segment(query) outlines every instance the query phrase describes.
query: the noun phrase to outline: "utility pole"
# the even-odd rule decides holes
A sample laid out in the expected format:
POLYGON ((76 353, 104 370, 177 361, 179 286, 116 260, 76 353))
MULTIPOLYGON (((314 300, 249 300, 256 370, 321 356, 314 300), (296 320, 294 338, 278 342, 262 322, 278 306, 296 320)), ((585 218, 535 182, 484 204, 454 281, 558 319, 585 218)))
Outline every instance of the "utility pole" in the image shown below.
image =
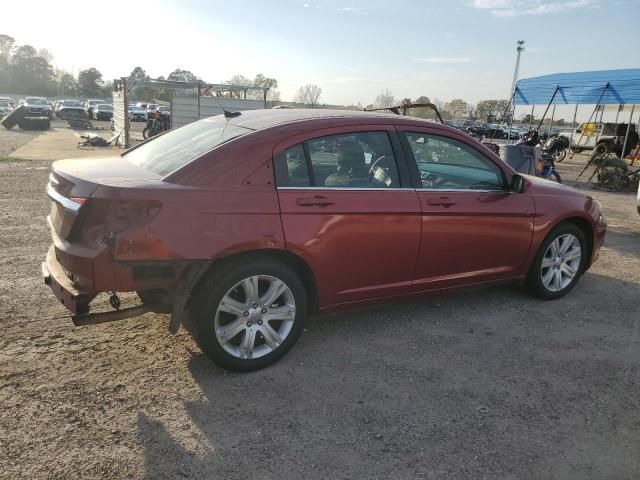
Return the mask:
POLYGON ((520 63, 521 54, 525 49, 524 45, 526 41, 522 40, 517 40, 517 55, 512 84, 509 97, 510 99, 511 106, 515 106, 514 97, 515 90, 518 79, 520 63))

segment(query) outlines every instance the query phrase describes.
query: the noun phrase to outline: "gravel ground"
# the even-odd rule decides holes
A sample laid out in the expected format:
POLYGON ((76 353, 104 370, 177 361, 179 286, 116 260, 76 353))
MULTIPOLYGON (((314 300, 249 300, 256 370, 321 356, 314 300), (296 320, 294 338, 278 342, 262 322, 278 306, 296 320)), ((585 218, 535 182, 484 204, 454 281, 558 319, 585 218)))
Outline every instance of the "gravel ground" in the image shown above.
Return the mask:
MULTIPOLYGON (((209 363, 184 328, 170 334, 168 316, 151 314, 110 324, 75 328, 39 278, 39 266, 51 241, 44 221, 49 205, 43 194, 49 162, 0 162, 0 310, 4 328, 0 348, 0 479, 136 478, 199 478, 560 479, 631 479, 640 477, 640 308, 640 221, 632 195, 590 192, 603 203, 610 228, 600 259, 566 298, 553 302, 534 301, 516 287, 487 289, 311 319, 299 344, 281 362, 263 371, 243 375, 226 373, 209 363)), ((578 162, 560 166, 570 179, 578 162)))
POLYGON ((27 143, 38 135, 42 133, 38 131, 27 131, 21 130, 16 127, 10 130, 0 126, 0 158, 6 157, 10 157, 12 152, 27 143))

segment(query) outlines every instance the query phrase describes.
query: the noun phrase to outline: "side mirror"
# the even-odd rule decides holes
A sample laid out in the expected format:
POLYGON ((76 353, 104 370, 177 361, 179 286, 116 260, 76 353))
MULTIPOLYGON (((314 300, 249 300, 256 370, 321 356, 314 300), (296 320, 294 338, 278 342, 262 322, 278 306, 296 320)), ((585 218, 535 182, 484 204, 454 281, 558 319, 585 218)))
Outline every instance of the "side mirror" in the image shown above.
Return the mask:
POLYGON ((525 185, 525 179, 521 175, 516 173, 511 177, 510 191, 514 193, 521 193, 524 191, 525 185))

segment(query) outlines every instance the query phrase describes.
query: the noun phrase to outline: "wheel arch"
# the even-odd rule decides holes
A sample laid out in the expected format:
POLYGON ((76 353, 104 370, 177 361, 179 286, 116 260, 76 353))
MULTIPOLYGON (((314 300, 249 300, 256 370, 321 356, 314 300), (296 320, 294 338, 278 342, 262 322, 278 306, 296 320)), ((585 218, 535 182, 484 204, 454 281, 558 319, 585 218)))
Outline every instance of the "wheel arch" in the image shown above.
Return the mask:
MULTIPOLYGON (((212 271, 224 268, 232 268, 234 263, 251 261, 257 259, 271 259, 284 264, 293 269, 298 275, 307 293, 308 313, 311 314, 318 311, 318 292, 316 279, 312 270, 306 261, 296 254, 284 249, 258 249, 233 254, 213 260, 207 267, 200 270, 200 274, 192 280, 192 286, 191 291, 197 289, 202 279, 207 277, 212 271)), ((186 304, 187 308, 193 298, 191 294, 186 304)))

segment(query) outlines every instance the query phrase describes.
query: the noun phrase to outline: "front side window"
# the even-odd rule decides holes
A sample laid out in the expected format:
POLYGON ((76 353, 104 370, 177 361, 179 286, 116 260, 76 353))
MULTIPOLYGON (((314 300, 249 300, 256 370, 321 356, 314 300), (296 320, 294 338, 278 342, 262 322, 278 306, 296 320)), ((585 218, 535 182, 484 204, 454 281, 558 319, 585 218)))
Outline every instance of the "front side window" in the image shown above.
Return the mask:
POLYGON ((446 137, 421 133, 406 132, 404 135, 409 145, 418 169, 423 188, 428 189, 451 190, 504 190, 504 181, 501 169, 489 159, 470 146, 462 142, 446 137))

